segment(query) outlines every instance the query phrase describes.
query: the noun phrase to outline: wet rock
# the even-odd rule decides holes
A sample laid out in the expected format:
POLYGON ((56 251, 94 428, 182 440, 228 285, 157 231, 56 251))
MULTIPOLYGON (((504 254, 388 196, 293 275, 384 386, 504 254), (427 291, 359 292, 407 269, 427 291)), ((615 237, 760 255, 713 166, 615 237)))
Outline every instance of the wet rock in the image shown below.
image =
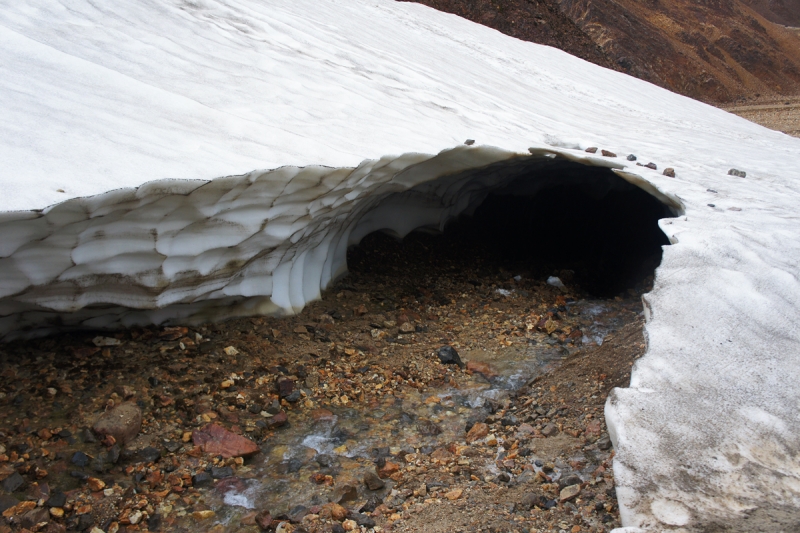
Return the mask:
POLYGON ((368 497, 367 502, 359 508, 359 512, 364 513, 372 513, 379 506, 384 502, 380 497, 375 494, 373 494, 368 497))
POLYGON ((480 422, 474 424, 467 434, 466 439, 467 443, 472 443, 487 436, 489 432, 489 426, 485 423, 480 422))
POLYGON ((616 157, 618 156, 614 153, 610 151, 603 149, 602 151, 601 149, 601 154, 606 157, 616 157))
POLYGON ((215 479, 224 479, 232 477, 234 474, 233 470, 230 466, 223 467, 211 467, 211 477, 215 479))
POLYGON ((480 373, 486 378, 490 380, 497 377, 497 373, 492 369, 491 365, 485 362, 475 361, 468 361, 466 365, 467 370, 476 373, 480 373))
POLYGON ((192 485, 195 487, 200 487, 209 486, 213 484, 213 477, 207 472, 199 472, 192 477, 192 485))
POLYGON ((269 414, 275 415, 281 412, 281 408, 280 403, 277 401, 279 400, 275 400, 266 408, 266 412, 269 414))
POLYGON ((134 439, 141 429, 142 419, 142 413, 139 407, 135 403, 124 403, 103 414, 93 426, 93 431, 102 437, 111 436, 119 445, 124 445, 134 439))
POLYGON ((13 474, 5 478, 0 484, 0 488, 9 493, 12 493, 18 490, 24 486, 25 482, 21 475, 17 472, 14 472, 13 474))
POLYGON ((161 457, 161 451, 151 446, 148 446, 140 451, 138 454, 139 459, 144 462, 150 463, 151 462, 157 462, 161 457))
POLYGON ((327 454, 318 454, 314 459, 320 466, 326 468, 330 468, 335 467, 339 465, 339 459, 335 456, 327 454))
POLYGON ((82 451, 78 451, 73 454, 71 459, 71 463, 79 467, 85 467, 89 465, 90 460, 88 456, 82 451))
POLYGON ((106 488, 106 483, 102 480, 98 478, 93 477, 89 477, 87 481, 89 487, 93 492, 97 492, 106 488))
POLYGON ((675 172, 674 168, 669 167, 664 169, 663 174, 664 175, 668 177, 674 178, 675 176, 675 172))
POLYGON ((384 481, 376 474, 372 472, 368 472, 365 475, 363 480, 368 489, 374 491, 382 489, 385 487, 384 481))
POLYGON ((225 458, 243 456, 248 456, 258 452, 259 448, 254 442, 247 438, 233 433, 216 424, 209 424, 203 428, 192 433, 192 438, 193 442, 196 446, 200 446, 203 452, 213 455, 219 455, 225 458))
POLYGON ((746 177, 746 173, 745 171, 741 171, 737 169, 733 168, 732 168, 728 171, 728 175, 744 178, 746 177))
POLYGON ((442 364, 455 364, 463 368, 464 364, 461 359, 457 351, 451 346, 447 345, 439 348, 437 355, 439 359, 442 364))
POLYGON ((612 443, 610 437, 606 435, 602 437, 597 441, 597 447, 601 450, 608 450, 612 447, 612 443))
POLYGON ((358 492, 357 488, 353 485, 349 484, 339 485, 335 490, 331 499, 335 502, 342 504, 348 502, 352 502, 358 498, 358 492))
POLYGON ((579 495, 581 491, 581 486, 578 484, 574 485, 571 485, 564 488, 560 491, 559 498, 559 502, 564 502, 572 499, 579 495))

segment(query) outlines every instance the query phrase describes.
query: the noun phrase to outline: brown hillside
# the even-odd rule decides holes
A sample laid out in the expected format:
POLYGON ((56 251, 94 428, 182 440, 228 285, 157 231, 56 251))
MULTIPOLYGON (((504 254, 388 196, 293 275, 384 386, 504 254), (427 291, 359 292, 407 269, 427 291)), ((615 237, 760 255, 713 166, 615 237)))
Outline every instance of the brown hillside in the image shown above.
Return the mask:
POLYGON ((436 9, 453 13, 521 39, 554 46, 600 65, 620 70, 663 87, 694 98, 715 103, 726 103, 756 97, 800 94, 800 34, 794 29, 780 25, 796 20, 800 14, 800 6, 780 0, 546 0, 415 0, 436 9))

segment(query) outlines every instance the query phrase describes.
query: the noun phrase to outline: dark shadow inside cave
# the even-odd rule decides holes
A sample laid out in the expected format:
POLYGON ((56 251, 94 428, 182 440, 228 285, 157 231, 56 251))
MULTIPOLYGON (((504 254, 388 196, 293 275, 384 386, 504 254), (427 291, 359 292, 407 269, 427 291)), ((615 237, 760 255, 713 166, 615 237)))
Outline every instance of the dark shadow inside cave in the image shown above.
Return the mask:
POLYGON ((370 234, 348 253, 348 266, 352 274, 384 270, 411 269, 408 273, 420 279, 425 279, 425 265, 451 264, 450 269, 483 272, 505 271, 545 281, 549 276, 558 276, 590 296, 611 297, 630 289, 646 290, 662 257, 662 246, 670 243, 658 226, 658 219, 675 216, 674 211, 650 194, 624 180, 608 169, 564 162, 552 166, 523 173, 488 194, 471 215, 462 215, 447 224, 444 233, 423 228, 408 235, 401 241, 380 232, 370 234))

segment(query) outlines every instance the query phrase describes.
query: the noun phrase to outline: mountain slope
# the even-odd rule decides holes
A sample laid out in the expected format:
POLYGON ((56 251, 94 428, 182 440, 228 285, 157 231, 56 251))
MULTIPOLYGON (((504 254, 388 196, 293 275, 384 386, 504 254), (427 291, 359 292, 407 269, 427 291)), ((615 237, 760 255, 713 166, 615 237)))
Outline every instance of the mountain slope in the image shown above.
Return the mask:
POLYGON ((762 0, 669 0, 518 0, 502 3, 491 0, 415 0, 436 9, 453 13, 518 38, 556 47, 600 65, 622 71, 684 95, 709 102, 724 103, 759 96, 791 95, 800 93, 800 34, 779 24, 795 24, 800 16, 800 6, 762 0))

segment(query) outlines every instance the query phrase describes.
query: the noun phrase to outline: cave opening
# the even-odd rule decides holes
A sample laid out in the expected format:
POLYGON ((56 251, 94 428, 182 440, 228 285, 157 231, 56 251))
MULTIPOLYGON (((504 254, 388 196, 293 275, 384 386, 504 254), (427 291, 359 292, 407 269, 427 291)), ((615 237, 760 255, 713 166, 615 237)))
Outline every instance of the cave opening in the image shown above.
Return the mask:
POLYGON ((485 275, 518 276, 544 281, 553 276, 558 277, 573 290, 590 297, 607 298, 631 291, 644 292, 651 286, 655 269, 660 264, 663 246, 670 243, 657 224, 659 219, 675 216, 678 210, 664 203, 641 188, 621 178, 609 169, 563 161, 527 171, 505 179, 502 185, 487 191, 476 205, 446 223, 443 231, 429 225, 417 229, 401 239, 392 231, 380 230, 370 234, 348 252, 348 267, 352 276, 379 272, 400 275, 422 282, 442 274, 435 272, 443 269, 454 276, 478 278, 485 275))

